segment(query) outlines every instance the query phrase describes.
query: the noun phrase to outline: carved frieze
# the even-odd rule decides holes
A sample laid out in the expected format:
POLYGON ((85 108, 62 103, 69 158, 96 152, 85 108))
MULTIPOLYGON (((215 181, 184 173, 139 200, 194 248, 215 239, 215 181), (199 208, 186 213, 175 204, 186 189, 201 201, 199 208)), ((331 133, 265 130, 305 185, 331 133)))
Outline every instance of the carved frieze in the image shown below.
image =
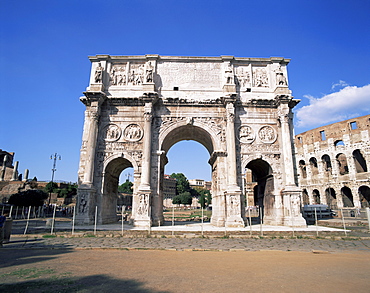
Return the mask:
POLYGON ((79 200, 78 205, 78 212, 81 214, 83 214, 87 212, 88 204, 88 199, 89 193, 87 191, 79 190, 78 195, 79 200))
POLYGON ((145 64, 143 63, 130 63, 130 70, 128 76, 128 84, 135 85, 141 85, 144 81, 145 68, 145 64))
POLYGON ((251 127, 246 125, 243 125, 239 127, 239 137, 238 137, 240 142, 243 143, 248 143, 248 144, 252 143, 255 139, 255 135, 254 131, 251 127))
POLYGON ((262 153, 272 153, 270 152, 276 153, 280 152, 280 150, 279 145, 273 144, 254 143, 252 144, 242 144, 241 147, 241 152, 244 153, 251 153, 255 152, 262 153))
POLYGON ((147 216, 149 215, 148 210, 149 212, 149 194, 139 194, 139 201, 137 210, 137 214, 140 216, 147 216))
POLYGON ((106 126, 104 130, 105 136, 105 141, 109 141, 110 142, 119 140, 119 139, 121 135, 121 130, 119 126, 115 124, 110 124, 106 126))
POLYGON ((122 86, 127 84, 127 63, 123 63, 125 64, 119 64, 112 66, 112 68, 110 74, 110 79, 111 85, 116 86, 122 86))
POLYGON ((143 136, 143 131, 140 125, 136 124, 131 124, 127 126, 124 131, 124 139, 131 142, 135 142, 141 140, 143 136))
POLYGON ((100 62, 99 62, 97 67, 96 67, 94 75, 94 79, 95 83, 100 83, 102 82, 103 74, 103 70, 104 70, 100 62))
POLYGON ((272 143, 276 141, 277 136, 276 132, 274 128, 268 125, 261 127, 258 132, 259 139, 264 143, 272 143))
POLYGON ((244 89, 251 88, 251 79, 250 66, 239 66, 235 68, 236 78, 237 83, 242 90, 244 89))
POLYGON ((280 66, 275 70, 276 76, 276 85, 281 86, 287 86, 287 81, 281 68, 281 66, 280 66))
POLYGON ((255 67, 257 68, 253 68, 253 86, 256 87, 269 87, 269 80, 266 68, 260 67, 255 67))

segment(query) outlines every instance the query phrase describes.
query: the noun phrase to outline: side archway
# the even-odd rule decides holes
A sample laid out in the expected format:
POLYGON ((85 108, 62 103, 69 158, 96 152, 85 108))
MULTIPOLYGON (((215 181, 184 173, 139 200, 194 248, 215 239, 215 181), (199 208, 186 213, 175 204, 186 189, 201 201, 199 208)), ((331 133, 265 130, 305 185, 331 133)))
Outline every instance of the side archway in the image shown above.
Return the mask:
MULTIPOLYGON (((133 159, 127 156, 121 155, 122 156, 116 155, 107 159, 104 163, 102 186, 101 195, 101 203, 100 218, 102 219, 102 223, 111 223, 117 221, 117 217, 116 213, 118 193, 119 178, 122 171, 129 167, 133 167, 135 173, 137 170, 137 165, 133 159)), ((135 186, 138 184, 134 184, 134 193, 135 191, 135 186)))
POLYGON ((256 159, 249 162, 246 166, 246 168, 252 171, 252 182, 258 183, 254 188, 254 204, 262 209, 262 218, 267 217, 273 217, 275 213, 274 212, 275 203, 274 182, 273 173, 270 164, 262 159, 256 159))

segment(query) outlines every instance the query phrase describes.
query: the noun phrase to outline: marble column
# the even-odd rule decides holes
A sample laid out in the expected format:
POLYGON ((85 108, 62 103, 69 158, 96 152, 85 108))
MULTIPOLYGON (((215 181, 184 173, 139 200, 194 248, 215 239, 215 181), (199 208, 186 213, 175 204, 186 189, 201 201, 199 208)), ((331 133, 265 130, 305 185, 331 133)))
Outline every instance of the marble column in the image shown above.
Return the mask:
POLYGON ((285 186, 282 192, 283 198, 283 206, 284 210, 283 221, 284 225, 300 227, 305 227, 306 223, 300 211, 302 195, 302 191, 298 187, 295 182, 295 171, 293 163, 293 152, 292 121, 292 113, 288 103, 289 99, 284 99, 280 105, 278 111, 279 119, 281 127, 281 150, 282 148, 285 182, 285 186))
MULTIPOLYGON (((78 188, 77 203, 76 210, 77 208, 76 222, 80 224, 92 224, 95 220, 95 207, 98 206, 98 213, 100 213, 101 207, 101 199, 98 198, 96 188, 94 185, 94 178, 95 164, 96 148, 98 136, 99 120, 101 105, 106 98, 105 94, 101 92, 85 92, 85 97, 81 98, 81 100, 86 106, 83 139, 83 150, 81 153, 81 160, 83 162, 83 174, 80 179, 81 181, 78 188)), ((102 223, 102 218, 98 216, 98 223, 102 223)))
POLYGON ((145 103, 144 110, 144 132, 143 147, 142 170, 141 182, 140 185, 139 190, 150 190, 150 179, 151 157, 151 149, 152 127, 152 104, 153 103, 149 102, 145 103))
POLYGON ((227 182, 228 184, 226 194, 226 219, 225 226, 230 227, 244 227, 244 222, 241 215, 242 211, 241 196, 241 190, 237 183, 236 149, 235 126, 235 112, 234 101, 230 101, 226 100, 226 132, 227 162, 227 167, 228 171, 227 182))
POLYGON ((5 175, 6 169, 7 157, 9 156, 5 155, 3 161, 3 165, 1 171, 0 177, 0 181, 4 181, 5 179, 5 175))
POLYGON ((27 181, 28 179, 29 173, 29 169, 25 169, 25 173, 23 181, 27 181))
MULTIPOLYGON (((292 120, 290 114, 290 110, 287 104, 280 105, 279 118, 281 126, 281 139, 283 156, 283 160, 285 172, 285 185, 292 186, 296 186, 294 178, 294 167, 293 163, 292 142, 292 138, 289 123, 292 120)), ((306 162, 306 166, 309 167, 309 162, 306 162)), ((310 171, 306 173, 311 173, 310 171)))
POLYGON ((99 107, 92 107, 86 111, 86 116, 88 120, 89 127, 88 134, 88 139, 86 142, 86 151, 87 155, 86 160, 84 173, 83 184, 91 185, 93 181, 94 164, 95 158, 95 153, 98 131, 99 114, 100 110, 99 107))
POLYGON ((19 161, 16 161, 14 165, 13 173, 11 181, 17 181, 18 179, 18 167, 19 161))
POLYGON ((149 229, 151 225, 151 210, 152 198, 151 200, 152 192, 150 183, 151 169, 151 151, 152 129, 152 109, 153 103, 146 100, 144 108, 144 127, 143 148, 143 152, 141 172, 141 179, 137 194, 133 197, 133 222, 134 226, 139 227, 145 228, 149 229))

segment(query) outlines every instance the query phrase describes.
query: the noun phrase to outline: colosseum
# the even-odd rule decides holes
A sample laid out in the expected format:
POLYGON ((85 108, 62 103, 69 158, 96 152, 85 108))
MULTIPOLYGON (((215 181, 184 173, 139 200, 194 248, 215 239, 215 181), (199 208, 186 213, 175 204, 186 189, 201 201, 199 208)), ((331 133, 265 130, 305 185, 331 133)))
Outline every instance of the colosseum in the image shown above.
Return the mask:
POLYGON ((370 173, 368 169, 370 165, 370 146, 369 135, 370 115, 366 115, 361 117, 350 119, 304 132, 295 136, 296 158, 296 164, 299 184, 303 192, 303 204, 325 204, 334 210, 350 208, 362 208, 369 207, 370 203, 370 173))

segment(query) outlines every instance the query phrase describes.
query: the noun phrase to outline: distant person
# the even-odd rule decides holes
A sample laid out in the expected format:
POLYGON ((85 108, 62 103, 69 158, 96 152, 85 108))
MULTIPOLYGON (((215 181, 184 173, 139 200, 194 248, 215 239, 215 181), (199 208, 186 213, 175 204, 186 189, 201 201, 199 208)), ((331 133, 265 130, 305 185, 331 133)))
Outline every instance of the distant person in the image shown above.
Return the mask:
POLYGON ((0 247, 4 246, 3 245, 4 235, 4 229, 5 225, 6 217, 5 215, 1 215, 0 218, 0 247))

